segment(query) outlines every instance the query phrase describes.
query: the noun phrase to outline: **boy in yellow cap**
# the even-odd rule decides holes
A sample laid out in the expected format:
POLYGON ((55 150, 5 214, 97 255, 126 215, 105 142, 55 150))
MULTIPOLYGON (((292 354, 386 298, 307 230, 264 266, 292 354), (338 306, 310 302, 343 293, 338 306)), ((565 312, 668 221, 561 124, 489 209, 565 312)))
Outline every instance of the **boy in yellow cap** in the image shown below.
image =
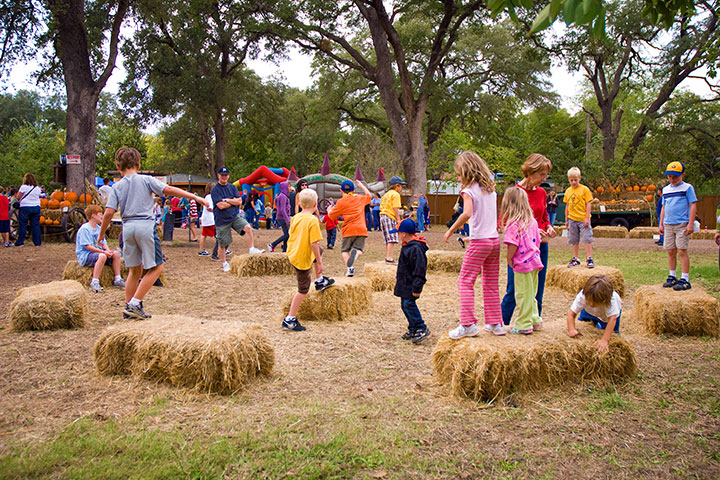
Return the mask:
POLYGON ((659 233, 664 236, 664 248, 668 253, 669 275, 663 286, 677 291, 690 289, 691 285, 689 281, 689 268, 690 264, 688 250, 689 237, 693 230, 693 220, 696 216, 697 204, 697 198, 693 186, 683 181, 685 167, 681 162, 675 161, 668 165, 665 172, 670 184, 664 187, 662 193, 662 208, 659 218, 659 233), (681 257, 681 279, 676 278, 677 256, 681 257))

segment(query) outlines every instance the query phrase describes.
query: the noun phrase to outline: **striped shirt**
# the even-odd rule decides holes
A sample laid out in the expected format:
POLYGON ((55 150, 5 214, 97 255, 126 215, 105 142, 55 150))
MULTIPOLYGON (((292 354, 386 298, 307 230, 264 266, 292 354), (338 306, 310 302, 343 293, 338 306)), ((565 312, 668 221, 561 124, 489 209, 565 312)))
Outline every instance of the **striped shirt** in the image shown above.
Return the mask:
POLYGON ((672 225, 690 222, 689 214, 690 204, 698 201, 692 185, 682 182, 676 186, 670 185, 664 186, 662 199, 664 210, 663 224, 672 225))

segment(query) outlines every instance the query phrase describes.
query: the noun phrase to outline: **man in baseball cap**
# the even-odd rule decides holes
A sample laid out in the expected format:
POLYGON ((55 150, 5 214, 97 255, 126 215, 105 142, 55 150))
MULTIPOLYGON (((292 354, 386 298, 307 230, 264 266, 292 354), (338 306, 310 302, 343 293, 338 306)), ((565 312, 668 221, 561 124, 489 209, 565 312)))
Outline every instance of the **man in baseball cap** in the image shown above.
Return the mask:
POLYGON ((394 245, 398 243, 398 237, 396 228, 400 218, 399 210, 401 206, 401 198, 399 193, 406 184, 400 176, 392 176, 389 182, 389 191, 381 198, 380 213, 380 224, 383 234, 383 239, 386 246, 386 254, 385 261, 389 264, 397 264, 393 257, 393 251, 394 245))
POLYGON ((217 173, 219 174, 217 175, 229 175, 230 173, 227 167, 225 166, 224 166, 220 168, 219 169, 217 173))

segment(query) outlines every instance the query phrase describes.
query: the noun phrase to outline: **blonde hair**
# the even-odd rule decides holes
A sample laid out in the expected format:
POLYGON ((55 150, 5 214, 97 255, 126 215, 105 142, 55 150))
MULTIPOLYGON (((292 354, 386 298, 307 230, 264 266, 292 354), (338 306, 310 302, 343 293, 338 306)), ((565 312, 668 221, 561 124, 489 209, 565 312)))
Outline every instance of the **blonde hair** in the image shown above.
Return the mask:
POLYGON ((492 173, 482 158, 474 152, 468 151, 464 151, 456 157, 453 167, 456 173, 460 178, 463 188, 468 187, 474 183, 478 183, 481 188, 489 192, 495 191, 495 184, 492 173))
POLYGON ((610 304, 612 299, 613 289, 610 279, 605 275, 592 275, 586 282, 583 288, 583 293, 586 299, 598 306, 606 306, 610 304))
POLYGON ((504 193, 501 206, 502 214, 500 224, 502 230, 511 223, 518 222, 518 231, 524 231, 529 227, 533 220, 533 215, 526 192, 522 188, 516 187, 510 187, 504 193))
POLYGON ((85 214, 88 219, 93 215, 97 213, 101 213, 103 212, 103 208, 101 206, 97 205, 89 205, 85 210, 85 214))
POLYGON ((528 178, 527 177, 535 173, 543 171, 547 171, 548 175, 552 169, 552 163, 548 158, 541 154, 537 153, 532 153, 534 154, 529 155, 521 167, 522 172, 524 177, 528 178))
POLYGON ((114 159, 116 167, 121 171, 132 169, 139 169, 141 164, 141 157, 139 152, 135 148, 129 147, 121 147, 116 151, 114 159))
POLYGON ((570 179, 574 179, 575 178, 580 179, 581 177, 581 172, 579 168, 577 167, 573 167, 569 169, 567 173, 567 177, 570 179))
POLYGON ((304 209, 313 207, 317 202, 318 197, 316 191, 308 187, 302 190, 297 196, 298 201, 301 207, 304 209))

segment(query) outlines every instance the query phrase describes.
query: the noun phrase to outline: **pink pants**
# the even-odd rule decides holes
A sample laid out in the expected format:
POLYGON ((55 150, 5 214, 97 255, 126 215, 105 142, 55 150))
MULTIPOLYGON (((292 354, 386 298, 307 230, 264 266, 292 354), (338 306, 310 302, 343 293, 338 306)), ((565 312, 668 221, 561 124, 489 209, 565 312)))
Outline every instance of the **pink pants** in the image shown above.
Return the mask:
POLYGON ((458 280, 458 287, 460 299, 460 324, 466 326, 478 323, 475 316, 474 285, 478 274, 482 273, 482 280, 485 324, 496 324, 502 322, 501 307, 498 282, 499 272, 500 246, 500 238, 493 239, 471 240, 464 256, 462 265, 458 280))

